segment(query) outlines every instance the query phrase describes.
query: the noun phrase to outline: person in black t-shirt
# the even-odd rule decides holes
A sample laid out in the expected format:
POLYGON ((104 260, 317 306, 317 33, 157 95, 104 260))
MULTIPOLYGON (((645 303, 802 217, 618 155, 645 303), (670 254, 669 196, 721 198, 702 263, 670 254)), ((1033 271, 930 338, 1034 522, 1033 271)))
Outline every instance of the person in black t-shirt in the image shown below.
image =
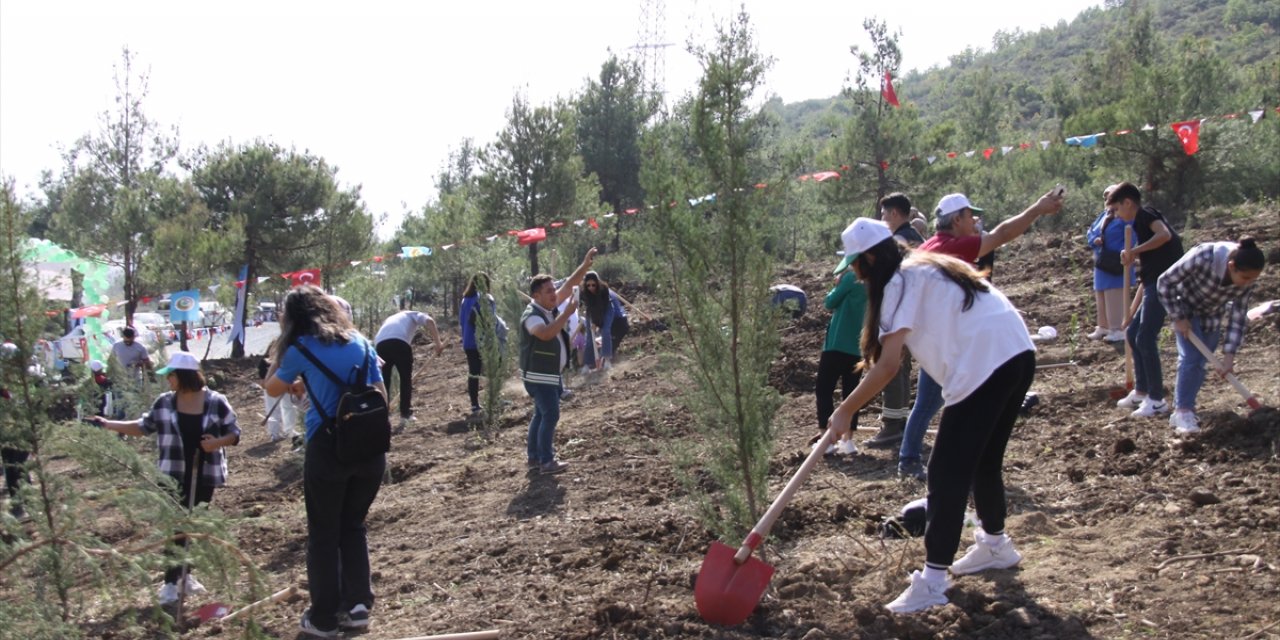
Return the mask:
POLYGON ((1137 261, 1140 265, 1139 274, 1142 302, 1127 328, 1126 338, 1132 350, 1134 370, 1134 389, 1116 404, 1119 408, 1132 409, 1133 417, 1149 417, 1169 413, 1170 408, 1165 396, 1157 340, 1166 318, 1166 311, 1159 298, 1156 285, 1158 277, 1181 257, 1181 243, 1163 216, 1153 208, 1142 206, 1140 192, 1135 185, 1125 182, 1119 184, 1108 197, 1106 202, 1108 209, 1115 217, 1132 224, 1138 245, 1121 251, 1121 261, 1125 268, 1137 261))

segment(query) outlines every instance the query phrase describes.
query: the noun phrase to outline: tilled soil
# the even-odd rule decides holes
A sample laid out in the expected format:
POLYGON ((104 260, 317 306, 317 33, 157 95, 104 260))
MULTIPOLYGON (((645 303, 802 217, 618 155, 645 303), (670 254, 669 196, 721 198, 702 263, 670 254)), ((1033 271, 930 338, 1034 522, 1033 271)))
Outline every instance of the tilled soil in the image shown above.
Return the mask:
MULTIPOLYGON (((1203 434, 1178 438, 1164 419, 1132 419, 1107 396, 1124 381, 1123 354, 1085 337, 1094 319, 1089 256, 1079 243, 1035 234, 999 251, 994 281, 1026 315, 1028 327, 1054 326, 1062 337, 1040 347, 1039 362, 1077 365, 1040 370, 1032 387, 1041 401, 1017 427, 1006 460, 1010 532, 1025 558, 1020 568, 955 579, 948 605, 913 616, 891 616, 881 607, 905 588, 907 575, 924 561, 921 539, 885 540, 879 523, 925 492, 924 484, 896 477, 894 452, 864 448, 855 456, 826 458, 779 520, 762 556, 778 569, 760 605, 745 624, 727 629, 703 623, 694 606, 693 582, 712 537, 695 519, 666 454, 670 441, 694 435, 685 412, 676 403, 685 378, 659 357, 674 336, 637 317, 622 360, 605 381, 571 380, 577 395, 563 406, 556 447, 571 468, 560 476, 529 475, 525 467, 525 430, 532 406, 517 381, 505 385, 511 405, 487 438, 467 424, 466 366, 456 333, 446 332, 451 347, 438 359, 419 344, 415 377, 416 424, 394 440, 387 479, 367 521, 377 600, 367 638, 395 638, 496 628, 509 638, 1011 638, 1280 638, 1280 414, 1270 408, 1250 416, 1230 386, 1211 375, 1200 396, 1203 434)), ((253 361, 206 363, 238 410, 247 436, 231 454, 231 486, 217 494, 215 506, 238 518, 239 544, 279 588, 305 584, 305 528, 298 453, 266 439, 253 361)), ((804 459, 816 422, 812 388, 828 314, 822 307, 831 263, 786 266, 778 278, 804 288, 811 298, 807 316, 781 327, 783 347, 769 381, 785 395, 772 471, 772 496, 804 459)), ((1250 327, 1236 370, 1263 400, 1280 401, 1280 318, 1272 316, 1250 327)), ((1188 248, 1200 239, 1233 238, 1247 228, 1274 254, 1279 240, 1273 214, 1264 220, 1229 220, 1187 233, 1188 248)), ((269 637, 293 638, 305 600, 265 608, 255 620, 269 637)), ((1273 266, 1260 281, 1254 302, 1280 297, 1280 270, 1273 266)), ((653 317, 663 319, 663 301, 641 289, 627 296, 653 317)), ((242 626, 209 624, 188 632, 187 637, 236 636, 242 626)), ((1176 358, 1172 338, 1163 341, 1166 384, 1173 387, 1176 358)), ((879 427, 877 406, 862 413, 859 440, 879 427)))

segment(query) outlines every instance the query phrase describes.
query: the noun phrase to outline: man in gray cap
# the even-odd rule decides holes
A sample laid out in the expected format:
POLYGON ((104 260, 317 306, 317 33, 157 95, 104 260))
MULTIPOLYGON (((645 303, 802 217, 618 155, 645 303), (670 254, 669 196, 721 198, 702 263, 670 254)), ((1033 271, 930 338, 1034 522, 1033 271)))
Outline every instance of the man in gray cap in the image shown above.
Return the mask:
MULTIPOLYGON (((973 206, 965 194, 955 193, 943 196, 934 211, 935 234, 917 249, 941 253, 972 263, 1025 233, 1038 217, 1057 213, 1061 208, 1066 194, 1058 187, 1041 197, 1023 212, 1002 222, 988 233, 979 231, 974 214, 984 211, 973 206)), ((907 420, 900 448, 898 470, 899 475, 925 480, 925 465, 920 457, 926 427, 942 406, 942 388, 921 368, 918 379, 915 403, 907 420)))

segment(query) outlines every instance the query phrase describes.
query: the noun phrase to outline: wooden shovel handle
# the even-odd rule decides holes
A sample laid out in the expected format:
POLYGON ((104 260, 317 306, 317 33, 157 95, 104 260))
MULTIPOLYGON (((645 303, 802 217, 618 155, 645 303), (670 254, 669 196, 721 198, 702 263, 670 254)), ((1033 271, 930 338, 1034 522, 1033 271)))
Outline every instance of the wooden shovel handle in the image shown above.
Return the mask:
POLYGON ((1239 380, 1233 373, 1221 373, 1223 368, 1219 359, 1207 347, 1194 332, 1187 332, 1186 337, 1201 353, 1206 359, 1235 389, 1245 400, 1247 405, 1254 410, 1261 408, 1261 403, 1239 380))
POLYGON ((420 636, 401 638, 397 640, 493 640, 499 638, 500 634, 499 630, 487 630, 485 631, 473 632, 451 633, 438 635, 420 636))
POLYGON ((768 534, 781 513, 794 495, 807 479, 812 469, 823 456, 827 446, 834 438, 834 428, 829 427, 822 437, 814 446, 809 455, 746 538, 734 557, 736 563, 742 565, 768 534))
POLYGON ((273 594, 270 596, 259 600, 229 614, 221 619, 223 623, 229 623, 254 611, 268 604, 279 602, 290 598, 298 592, 298 586, 291 586, 273 594))
MULTIPOLYGON (((1122 264, 1123 290, 1123 297, 1125 308, 1125 329, 1132 322, 1133 306, 1130 292, 1132 267, 1122 264)), ((1125 363, 1126 389, 1132 389, 1135 378, 1132 348, 1126 335, 1124 342, 1125 346, 1125 363)), ((1131 249, 1133 229, 1127 223, 1124 227, 1124 249, 1131 249)))

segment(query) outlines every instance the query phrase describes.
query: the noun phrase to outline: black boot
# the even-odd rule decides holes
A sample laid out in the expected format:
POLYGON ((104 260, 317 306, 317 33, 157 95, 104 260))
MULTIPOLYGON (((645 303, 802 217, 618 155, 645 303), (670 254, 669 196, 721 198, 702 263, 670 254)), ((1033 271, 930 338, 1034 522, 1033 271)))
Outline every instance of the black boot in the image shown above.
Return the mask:
POLYGON ((904 435, 905 425, 905 420, 899 419, 891 419, 889 420, 882 420, 882 427, 876 435, 863 443, 865 447, 880 449, 897 448, 900 444, 904 435))

